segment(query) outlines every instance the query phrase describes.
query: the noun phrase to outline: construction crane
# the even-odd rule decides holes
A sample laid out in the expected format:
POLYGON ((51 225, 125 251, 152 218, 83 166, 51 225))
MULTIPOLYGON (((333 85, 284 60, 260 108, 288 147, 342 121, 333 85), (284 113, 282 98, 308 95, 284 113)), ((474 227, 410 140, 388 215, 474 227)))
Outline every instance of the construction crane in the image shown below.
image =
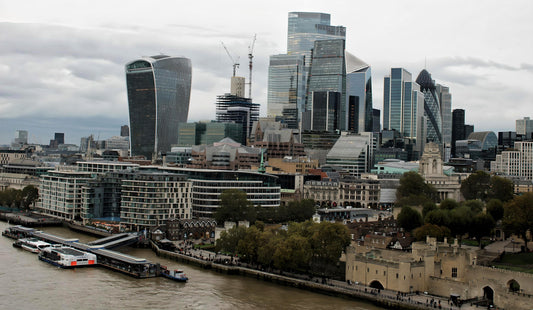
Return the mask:
POLYGON ((249 64, 249 83, 248 81, 249 87, 249 97, 251 100, 252 96, 252 78, 253 58, 253 51, 256 39, 256 34, 254 34, 251 45, 248 48, 249 54, 248 52, 249 64))
POLYGON ((237 57, 237 61, 234 60, 234 59, 231 55, 229 51, 223 42, 221 40, 221 43, 230 59, 232 61, 233 71, 233 77, 237 76, 236 75, 236 68, 239 67, 240 64, 238 63, 239 57, 237 57))

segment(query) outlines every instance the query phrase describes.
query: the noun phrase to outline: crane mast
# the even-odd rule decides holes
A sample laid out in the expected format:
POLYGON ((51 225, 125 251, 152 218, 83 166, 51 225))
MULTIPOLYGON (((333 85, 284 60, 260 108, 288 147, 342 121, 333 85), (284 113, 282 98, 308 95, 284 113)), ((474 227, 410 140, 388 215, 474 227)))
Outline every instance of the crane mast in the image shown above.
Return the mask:
POLYGON ((249 51, 248 55, 249 61, 249 83, 248 81, 249 87, 249 97, 251 100, 252 96, 252 78, 253 58, 253 51, 256 39, 256 34, 254 34, 251 45, 249 47, 249 51))

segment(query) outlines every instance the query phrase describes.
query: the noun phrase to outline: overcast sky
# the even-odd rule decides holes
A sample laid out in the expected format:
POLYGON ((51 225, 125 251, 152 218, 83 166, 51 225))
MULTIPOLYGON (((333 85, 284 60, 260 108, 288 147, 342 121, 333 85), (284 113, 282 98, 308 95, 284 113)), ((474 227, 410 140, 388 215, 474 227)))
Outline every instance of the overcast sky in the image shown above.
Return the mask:
POLYGON ((16 129, 28 129, 30 142, 47 144, 55 132, 64 132, 66 143, 79 144, 80 137, 92 134, 101 139, 120 134, 120 126, 128 123, 128 113, 124 64, 141 56, 163 54, 188 57, 193 63, 193 73, 189 121, 215 119, 215 97, 229 91, 232 64, 221 44, 222 40, 235 58, 240 57, 239 75, 248 77, 247 54, 253 35, 258 34, 254 49, 253 100, 261 105, 261 116, 266 115, 268 56, 286 52, 287 18, 290 11, 322 12, 331 14, 331 24, 347 27, 347 50, 372 66, 374 108, 383 109, 383 77, 389 74, 391 67, 405 67, 415 77, 426 67, 436 82, 450 87, 452 95, 452 109, 461 108, 466 110, 466 122, 475 125, 476 131, 491 130, 515 130, 515 120, 533 115, 533 23, 531 17, 533 1, 466 1, 462 0, 432 1, 338 1, 334 0, 280 1, 170 1, 31 0, 21 1, 0 0, 0 144, 11 143, 16 129))

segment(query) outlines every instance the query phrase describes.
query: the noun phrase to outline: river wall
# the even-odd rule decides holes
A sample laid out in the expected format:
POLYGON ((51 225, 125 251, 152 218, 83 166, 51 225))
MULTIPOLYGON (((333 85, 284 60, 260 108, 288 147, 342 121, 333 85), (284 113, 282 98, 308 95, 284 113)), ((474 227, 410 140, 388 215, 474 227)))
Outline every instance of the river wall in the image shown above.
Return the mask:
POLYGON ((368 301, 374 304, 387 309, 427 309, 427 305, 415 301, 399 300, 394 296, 382 294, 368 290, 363 286, 352 286, 345 284, 346 288, 330 284, 324 284, 295 278, 234 265, 223 264, 201 259, 178 253, 159 249, 155 243, 151 242, 151 246, 155 253, 159 256, 206 269, 210 269, 227 274, 242 275, 280 284, 329 295, 368 301))

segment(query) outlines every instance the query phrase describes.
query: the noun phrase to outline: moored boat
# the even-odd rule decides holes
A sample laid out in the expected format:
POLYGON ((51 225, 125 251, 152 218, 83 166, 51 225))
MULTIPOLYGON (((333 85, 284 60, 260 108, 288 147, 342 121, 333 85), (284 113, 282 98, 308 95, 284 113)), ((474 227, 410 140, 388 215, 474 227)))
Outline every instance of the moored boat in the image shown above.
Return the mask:
POLYGON ((36 254, 40 252, 44 249, 51 246, 51 244, 47 242, 42 241, 36 238, 24 238, 16 241, 13 245, 14 247, 18 247, 19 243, 21 248, 25 250, 36 254))
POLYGON ((85 252, 66 246, 52 246, 44 249, 40 252, 38 258, 43 261, 62 268, 69 268, 89 266, 96 265, 97 261, 96 255, 91 253, 85 252))
POLYGON ((166 266, 161 266, 161 275, 172 280, 180 282, 187 282, 188 278, 184 272, 184 271, 178 269, 176 270, 170 270, 165 267, 166 266))

